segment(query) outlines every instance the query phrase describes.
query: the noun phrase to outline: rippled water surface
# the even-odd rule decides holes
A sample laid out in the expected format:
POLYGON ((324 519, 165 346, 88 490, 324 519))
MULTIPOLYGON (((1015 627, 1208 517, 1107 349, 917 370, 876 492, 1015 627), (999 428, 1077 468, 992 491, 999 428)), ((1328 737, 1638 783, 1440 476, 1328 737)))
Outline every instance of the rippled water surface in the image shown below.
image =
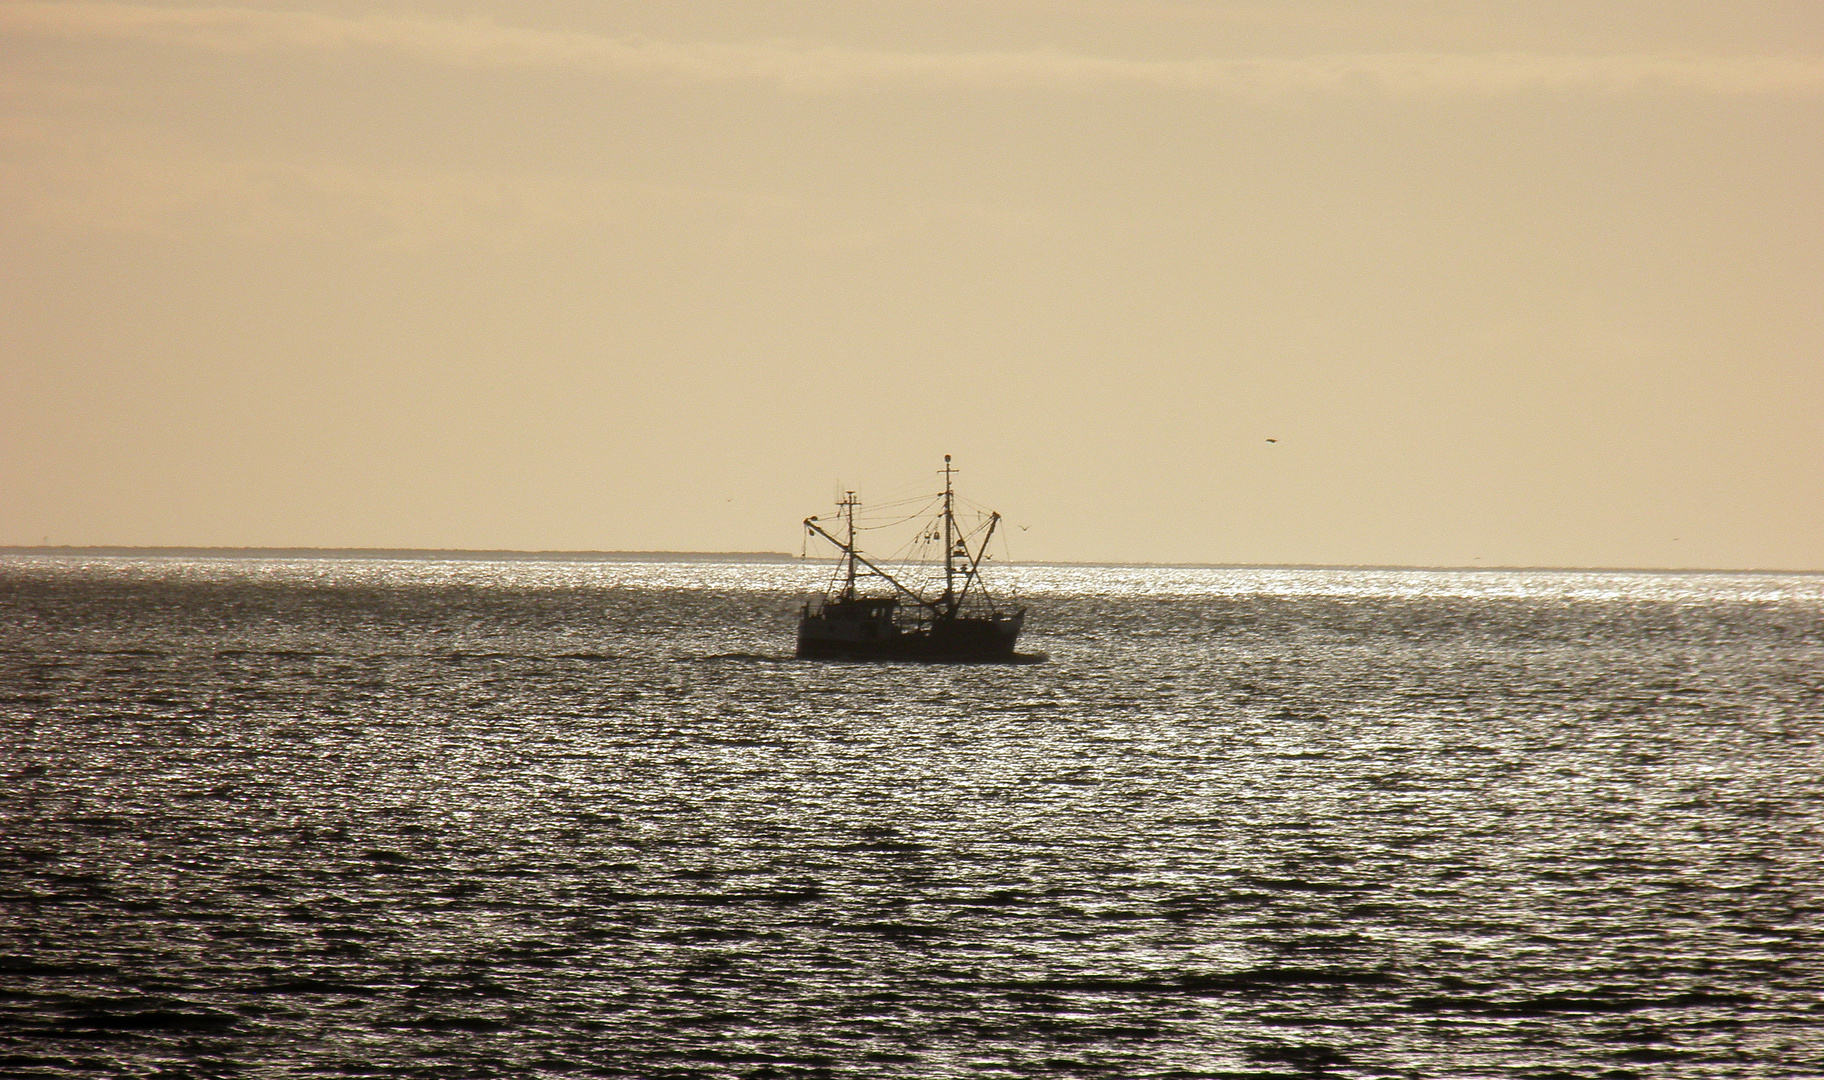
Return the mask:
POLYGON ((793 604, 817 571, 794 565, 0 559, 0 1075, 242 1075, 1824 1077, 1824 578, 1800 576, 1015 568, 1040 665, 959 667, 790 661, 793 604))

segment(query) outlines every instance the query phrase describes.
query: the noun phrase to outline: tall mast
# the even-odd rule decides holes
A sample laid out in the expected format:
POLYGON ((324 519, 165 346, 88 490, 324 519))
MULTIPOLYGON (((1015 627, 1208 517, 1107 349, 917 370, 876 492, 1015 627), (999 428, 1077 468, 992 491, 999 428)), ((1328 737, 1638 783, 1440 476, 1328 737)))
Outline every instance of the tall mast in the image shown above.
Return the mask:
POLYGON ((846 581, 844 595, 844 599, 853 599, 855 594, 855 583, 857 574, 855 552, 855 530, 854 511, 857 504, 854 491, 848 491, 841 505, 844 509, 847 528, 847 542, 845 550, 847 557, 846 581))
POLYGON ((944 594, 943 603, 947 613, 954 613, 954 531, 953 500, 951 455, 945 454, 945 489, 943 499, 944 534, 945 552, 945 574, 946 586, 944 594))

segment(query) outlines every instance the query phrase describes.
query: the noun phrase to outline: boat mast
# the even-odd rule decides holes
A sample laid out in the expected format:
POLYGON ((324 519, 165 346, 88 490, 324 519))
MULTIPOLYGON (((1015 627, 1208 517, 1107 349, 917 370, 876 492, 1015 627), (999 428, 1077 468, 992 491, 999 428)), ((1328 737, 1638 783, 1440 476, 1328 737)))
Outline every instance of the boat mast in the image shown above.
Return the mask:
POLYGON ((843 597, 848 600, 854 599, 857 573, 855 549, 855 530, 854 511, 857 504, 854 491, 847 491, 845 499, 839 504, 844 510, 847 528, 847 542, 845 549, 847 556, 846 582, 843 597))
POLYGON ((954 575, 954 537, 955 527, 954 523, 951 455, 945 454, 945 488, 943 498, 944 535, 945 551, 945 577, 946 585, 942 602, 946 615, 955 613, 954 575))

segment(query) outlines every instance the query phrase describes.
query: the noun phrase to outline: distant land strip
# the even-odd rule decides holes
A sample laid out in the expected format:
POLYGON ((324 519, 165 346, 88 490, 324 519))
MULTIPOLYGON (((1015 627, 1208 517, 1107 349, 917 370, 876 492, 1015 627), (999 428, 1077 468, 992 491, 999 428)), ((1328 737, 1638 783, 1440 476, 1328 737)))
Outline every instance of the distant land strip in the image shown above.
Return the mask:
MULTIPOLYGON (((554 551, 425 549, 196 547, 72 546, 0 546, 0 555, 83 557, 170 558, 479 561, 771 563, 832 562, 834 557, 806 557, 780 552, 623 551, 554 551)), ((1822 576, 1824 570, 1772 568, 1545 566, 1489 565, 1309 564, 1014 560, 997 563, 1004 566, 1094 567, 1143 569, 1262 570, 1325 570, 1403 572, 1515 572, 1822 576)))
POLYGON ((777 563, 799 561, 797 556, 776 552, 586 551, 548 551, 424 549, 202 547, 52 546, 0 546, 0 555, 263 559, 346 559, 468 561, 526 561, 703 562, 777 563))

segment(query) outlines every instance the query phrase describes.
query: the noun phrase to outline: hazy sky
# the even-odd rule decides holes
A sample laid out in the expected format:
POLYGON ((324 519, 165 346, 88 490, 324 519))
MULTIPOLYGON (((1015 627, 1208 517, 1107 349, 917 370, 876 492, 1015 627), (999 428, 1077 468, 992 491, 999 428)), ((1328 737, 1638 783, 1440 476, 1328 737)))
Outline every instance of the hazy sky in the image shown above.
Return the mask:
POLYGON ((952 452, 966 492, 1017 523, 1016 559, 1824 568, 1824 3, 1793 2, 974 0, 154 4, 4 1, 0 14, 0 543, 601 549, 799 549, 799 523, 843 485, 884 492, 927 481, 952 452))

